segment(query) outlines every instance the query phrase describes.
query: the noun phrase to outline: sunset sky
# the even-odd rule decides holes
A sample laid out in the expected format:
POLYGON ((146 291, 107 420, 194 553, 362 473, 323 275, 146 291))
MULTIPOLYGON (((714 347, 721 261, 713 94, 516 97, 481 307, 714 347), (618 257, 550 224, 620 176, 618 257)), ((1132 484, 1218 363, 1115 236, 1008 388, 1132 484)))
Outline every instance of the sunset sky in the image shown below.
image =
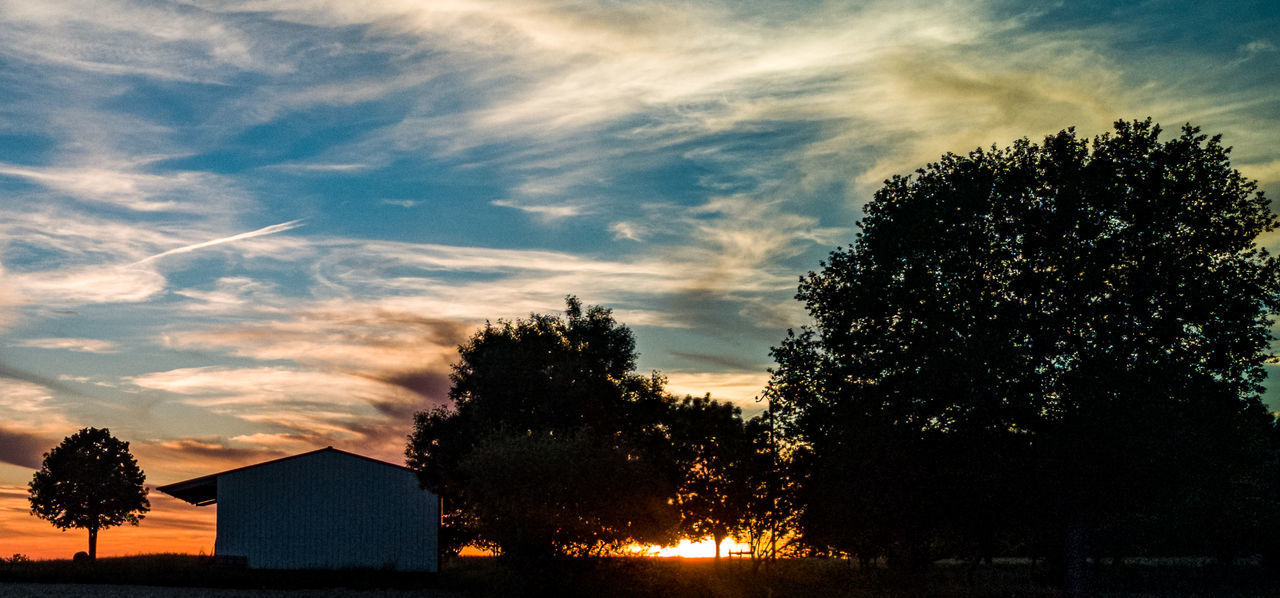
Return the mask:
MULTIPOLYGON (((85 546, 84 532, 62 533, 27 514, 26 486, 43 453, 80 426, 106 427, 131 445, 151 484, 158 485, 328 445, 400 463, 413 412, 442 403, 457 345, 486 320, 561 310, 566 293, 609 308, 637 334, 641 371, 661 370, 673 391, 733 400, 750 413, 767 375, 769 347, 806 320, 794 284, 835 246, 851 242, 860 210, 886 176, 911 171, 943 153, 1039 137, 1073 125, 1088 136, 1105 131, 1113 120, 1151 117, 1173 130, 1188 121, 1224 135, 1236 166, 1275 196, 1280 190, 1280 6, 1272 1, 887 2, 350 0, 193 0, 188 2, 0 0, 0 537, 0 556, 66 557, 85 546)), ((104 531, 101 554, 212 550, 214 514, 152 491, 153 510, 140 527, 104 531)), ((1280 377, 1266 399, 1280 408, 1280 377)))

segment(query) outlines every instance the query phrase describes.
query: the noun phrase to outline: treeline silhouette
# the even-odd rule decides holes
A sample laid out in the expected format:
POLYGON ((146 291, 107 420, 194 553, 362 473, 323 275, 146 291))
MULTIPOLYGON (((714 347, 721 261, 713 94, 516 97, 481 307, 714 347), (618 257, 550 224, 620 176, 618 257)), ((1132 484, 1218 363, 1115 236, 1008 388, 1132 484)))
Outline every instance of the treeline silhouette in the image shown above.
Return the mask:
POLYGON ((488 325, 462 346, 447 407, 418 414, 406 454, 425 485, 446 498, 445 544, 451 553, 469 544, 519 558, 615 553, 632 543, 669 543, 680 537, 746 539, 759 560, 791 555, 843 556, 912 571, 945 556, 977 563, 1000 555, 1039 558, 1076 595, 1086 591, 1087 557, 1203 555, 1228 563, 1239 557, 1280 557, 1280 428, 1259 399, 1271 350, 1271 316, 1280 305, 1280 263, 1256 242, 1279 224, 1261 190, 1229 166, 1228 149, 1189 125, 1170 140, 1149 120, 1117 123, 1112 133, 1085 140, 1069 129, 1044 140, 944 157, 909 176, 891 178, 866 207, 860 234, 801 280, 798 295, 814 321, 775 346, 765 413, 744 422, 735 407, 705 398, 676 399, 664 391, 662 377, 637 374, 633 335, 604 309, 569 298, 565 317, 542 315, 488 325))
POLYGON ((752 519, 766 517, 756 505, 774 468, 771 461, 760 459, 762 425, 743 422, 738 407, 704 398, 677 398, 665 392, 662 376, 637 374, 634 334, 600 306, 584 308, 576 297, 568 297, 565 316, 544 315, 487 325, 460 348, 460 359, 452 371, 451 406, 417 414, 407 451, 408 465, 418 470, 425 486, 444 496, 446 509, 441 544, 449 555, 470 544, 518 559, 615 554, 635 544, 672 544, 682 537, 715 538, 743 535, 752 519))

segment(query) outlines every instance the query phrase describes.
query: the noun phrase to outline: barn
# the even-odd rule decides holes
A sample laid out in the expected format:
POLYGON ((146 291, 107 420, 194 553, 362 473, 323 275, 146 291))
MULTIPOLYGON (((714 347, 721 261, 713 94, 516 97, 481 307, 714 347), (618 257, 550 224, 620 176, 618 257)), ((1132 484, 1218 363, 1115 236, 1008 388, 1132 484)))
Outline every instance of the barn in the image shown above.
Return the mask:
POLYGON ((242 557, 252 569, 324 569, 369 568, 436 572, 440 503, 435 495, 419 487, 415 472, 405 467, 329 447, 158 487, 159 491, 199 506, 217 504, 216 556, 242 557))

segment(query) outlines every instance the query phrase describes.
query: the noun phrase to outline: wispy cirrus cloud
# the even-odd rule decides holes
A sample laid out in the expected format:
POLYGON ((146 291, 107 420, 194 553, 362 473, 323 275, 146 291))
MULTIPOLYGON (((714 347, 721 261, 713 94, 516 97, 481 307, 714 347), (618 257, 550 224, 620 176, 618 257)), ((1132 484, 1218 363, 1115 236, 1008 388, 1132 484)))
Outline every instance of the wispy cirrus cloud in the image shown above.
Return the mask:
MULTIPOLYGON (((165 339, 166 345, 187 350, 196 347, 219 348, 233 355, 264 361, 288 361, 326 372, 344 372, 362 379, 378 380, 396 386, 422 372, 446 372, 458 346, 474 327, 474 323, 377 310, 376 306, 333 302, 307 311, 296 312, 292 318, 229 325, 193 331, 171 332, 165 339)), ((443 393, 434 393, 432 399, 443 400, 443 393)))
POLYGON ((9 367, 0 366, 0 395, 5 399, 0 404, 0 450, 0 462, 31 468, 39 467, 42 454, 54 446, 62 437, 75 429, 62 407, 54 398, 54 392, 63 390, 63 385, 57 382, 26 375, 9 367))
POLYGON ((769 378, 767 372, 757 371, 719 372, 689 372, 673 370, 668 370, 663 373, 668 377, 667 391, 678 396, 685 395, 700 396, 709 393, 713 399, 732 403, 736 405, 749 417, 765 409, 766 405, 756 400, 763 392, 769 378))
MULTIPOLYGON (((732 133, 750 134, 779 125, 812 124, 817 131, 781 155, 780 167, 765 171, 803 173, 794 183, 821 188, 860 175, 849 195, 863 194, 890 173, 907 172, 942 153, 1049 133, 1074 124, 1087 132, 1101 132, 1116 118, 1153 115, 1160 119, 1201 121, 1216 129, 1233 128, 1238 144, 1255 153, 1266 137, 1246 130, 1259 116, 1244 105, 1210 114, 1207 109, 1221 106, 1218 90, 1189 87, 1178 74, 1187 56, 1157 57, 1154 67, 1135 72, 1117 58, 1116 42, 1134 37, 1140 24, 1118 23, 1047 32, 1027 27, 1043 10, 1010 13, 996 2, 823 4, 801 11, 775 11, 740 20, 731 5, 647 3, 622 5, 466 2, 419 5, 388 3, 357 13, 326 3, 301 0, 254 3, 250 8, 302 23, 363 27, 384 36, 413 39, 487 91, 481 103, 461 113, 435 114, 430 105, 420 106, 387 132, 392 140, 370 138, 358 147, 432 147, 443 152, 521 139, 529 142, 496 159, 539 182, 564 175, 560 190, 607 181, 636 166, 636 156, 732 133)), ((548 205, 517 185, 502 205, 523 209, 548 205)), ((1250 55, 1266 51, 1267 44, 1252 39, 1241 45, 1250 55)), ((1250 99, 1267 102, 1268 91, 1248 91, 1250 99)))
POLYGON ((29 347, 53 350, 66 350, 76 352, 107 354, 119 352, 120 348, 118 343, 109 340, 80 338, 35 338, 18 341, 15 346, 29 347))
POLYGON ((234 70, 276 71, 280 66, 261 61, 264 48, 231 21, 181 4, 125 1, 83 2, 73 1, 52 3, 8 2, 4 7, 5 20, 11 25, 0 38, 0 46, 6 54, 33 62, 108 75, 137 75, 177 81, 217 81, 234 70))
POLYGON ((305 254, 296 241, 265 240, 261 238, 295 229, 303 224, 297 220, 271 225, 251 231, 219 236, 209 240, 190 242, 191 238, 207 238, 217 234, 191 228, 187 225, 146 225, 92 217, 70 221, 46 212, 26 213, 1 211, 0 215, 8 216, 0 231, 10 235, 8 249, 21 263, 23 254, 41 257, 25 261, 23 271, 0 270, 0 279, 5 281, 5 291, 0 293, 0 315, 12 313, 28 304, 46 309, 109 303, 140 303, 160 297, 170 286, 167 276, 157 268, 165 258, 213 248, 228 250, 234 244, 235 254, 245 258, 269 257, 290 249, 292 259, 305 254))
MULTIPOLYGON (((0 377, 8 404, 0 406, 0 448, 29 465, 34 444, 57 438, 84 421, 128 434, 149 471, 170 481, 332 443, 398 461, 410 414, 443 398, 456 345, 485 320, 559 311, 566 293, 613 308, 617 319, 637 329, 643 367, 665 369, 673 392, 732 399, 750 412, 763 381, 768 346, 807 317, 792 297, 797 276, 851 235, 862 205, 884 176, 911 171, 938 155, 1076 127, 1085 135, 1105 131, 1113 119, 1152 116, 1170 128, 1189 120, 1226 135, 1236 166, 1269 185, 1280 181, 1273 141, 1280 126, 1272 21, 1186 17, 1204 43, 1178 42, 1174 19, 1131 18, 1149 7, 1099 6, 1083 18, 1058 18, 1071 4, 1022 6, 991 0, 780 3, 556 0, 341 3, 327 0, 122 0, 39 2, 0 2, 0 145, 6 149, 0 175, 0 324, 12 337, 0 377), (49 361, 47 350, 83 351, 49 361)), ((172 537, 197 538, 156 507, 172 537)))
POLYGON ((183 311, 194 314, 222 315, 242 318, 258 315, 278 314, 288 311, 291 301, 279 293, 279 285, 269 280, 261 280, 244 276, 220 277, 214 281, 211 288, 200 289, 192 288, 175 289, 174 294, 187 299, 180 305, 183 311))
MULTIPOLYGON (((312 447, 333 446, 366 447, 362 452, 374 452, 380 456, 402 453, 404 432, 410 421, 404 417, 393 420, 386 415, 388 405, 407 405, 398 412, 408 415, 429 405, 421 396, 397 385, 353 374, 298 368, 271 367, 233 368, 211 366, 163 371, 130 378, 128 382, 146 391, 158 391, 179 396, 180 403, 239 420, 245 424, 221 433, 219 437, 237 437, 242 446, 250 446, 255 434, 266 434, 270 437, 287 434, 306 439, 312 447)), ((271 444, 256 446, 263 450, 276 450, 271 444)))
POLYGON ((207 212, 226 202, 194 201, 193 195, 199 198, 216 197, 217 189, 223 186, 219 178, 206 173, 184 172, 161 174, 146 173, 131 169, 110 169, 87 165, 48 167, 21 166, 0 164, 0 175, 23 179, 43 186, 55 192, 83 201, 104 204, 141 212, 159 212, 172 211, 187 212, 200 211, 207 212))
POLYGON ((108 266, 89 266, 64 268, 53 271, 11 274, 7 277, 27 299, 40 305, 67 307, 89 304, 112 303, 132 303, 141 302, 155 297, 165 290, 166 283, 165 278, 153 270, 145 268, 112 265, 108 266))
POLYGON ((145 439, 131 443, 131 451, 149 468, 163 472, 160 478, 151 477, 150 481, 160 485, 237 468, 266 460, 283 457, 289 454, 275 448, 262 446, 256 443, 242 443, 226 440, 220 437, 189 437, 178 439, 145 439))

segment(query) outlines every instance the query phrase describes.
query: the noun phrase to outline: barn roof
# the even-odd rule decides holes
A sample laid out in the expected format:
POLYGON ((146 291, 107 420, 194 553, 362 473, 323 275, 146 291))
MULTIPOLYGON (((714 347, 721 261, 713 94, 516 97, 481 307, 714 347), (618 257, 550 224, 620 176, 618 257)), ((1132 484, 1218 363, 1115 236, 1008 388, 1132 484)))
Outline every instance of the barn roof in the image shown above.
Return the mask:
POLYGON ((198 506, 203 506, 216 503, 217 495, 217 481, 219 477, 231 473, 273 464, 317 454, 329 452, 341 454, 408 471, 414 471, 409 468, 400 465, 337 449, 330 446, 325 448, 228 470, 162 486, 155 487, 157 490, 198 506))

